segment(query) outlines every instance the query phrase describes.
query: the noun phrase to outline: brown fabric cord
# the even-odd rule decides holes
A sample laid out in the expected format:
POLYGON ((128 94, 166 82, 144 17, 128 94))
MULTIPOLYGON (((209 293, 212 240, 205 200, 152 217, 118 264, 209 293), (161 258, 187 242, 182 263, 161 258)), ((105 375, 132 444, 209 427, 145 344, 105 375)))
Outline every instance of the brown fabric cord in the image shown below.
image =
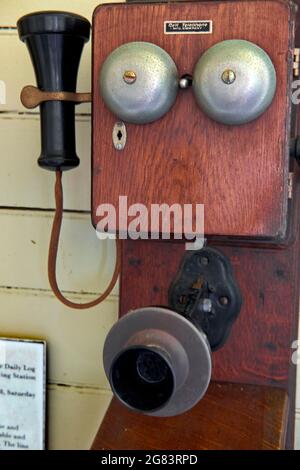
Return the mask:
POLYGON ((49 248, 48 261, 48 276, 51 288, 56 297, 65 305, 71 308, 78 309, 85 309, 93 307, 104 301, 111 292, 115 285, 119 275, 121 260, 121 244, 120 240, 116 239, 116 264, 112 278, 106 290, 97 298, 87 303, 82 304, 73 302, 64 297, 58 286, 56 276, 56 267, 60 233, 63 215, 63 200, 62 177, 62 171, 56 171, 55 195, 56 209, 52 229, 49 248))

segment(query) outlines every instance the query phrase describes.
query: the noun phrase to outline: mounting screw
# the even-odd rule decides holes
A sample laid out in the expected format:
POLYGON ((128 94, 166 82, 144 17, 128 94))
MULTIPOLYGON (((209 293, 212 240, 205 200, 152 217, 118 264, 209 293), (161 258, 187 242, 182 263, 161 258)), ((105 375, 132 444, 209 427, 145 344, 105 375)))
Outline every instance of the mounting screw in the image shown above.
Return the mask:
POLYGON ((133 84, 136 80, 137 77, 135 72, 131 70, 128 70, 124 72, 123 79, 125 83, 129 84, 133 84))
POLYGON ((179 82, 179 86, 181 89, 185 89, 189 87, 189 81, 185 78, 181 78, 179 82))
POLYGON ((184 89, 185 89, 189 88, 192 84, 192 76, 189 74, 184 74, 179 80, 179 88, 184 89))
POLYGON ((203 298, 205 299, 201 299, 199 303, 199 306, 202 311, 206 313, 211 313, 212 311, 212 303, 211 299, 207 298, 203 298))
POLYGON ((207 266, 209 263, 209 259, 205 256, 201 256, 200 259, 200 264, 204 266, 207 266))
POLYGON ((228 297, 224 296, 223 296, 219 298, 219 301, 222 306, 227 306, 229 302, 229 301, 228 297))
POLYGON ((222 74, 221 79, 222 77, 222 81, 226 84, 231 84, 235 81, 236 77, 235 72, 229 69, 226 69, 222 74))

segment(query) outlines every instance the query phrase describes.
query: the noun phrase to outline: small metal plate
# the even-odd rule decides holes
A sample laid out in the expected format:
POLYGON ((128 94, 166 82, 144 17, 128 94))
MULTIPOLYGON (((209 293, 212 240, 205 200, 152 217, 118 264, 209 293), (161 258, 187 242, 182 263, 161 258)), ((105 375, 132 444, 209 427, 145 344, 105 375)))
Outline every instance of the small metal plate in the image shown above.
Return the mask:
POLYGON ((169 304, 171 308, 184 316, 191 321, 206 334, 212 350, 215 351, 224 345, 230 333, 233 322, 235 321, 240 311, 242 303, 242 299, 239 287, 234 277, 231 265, 229 259, 222 253, 215 249, 206 247, 200 250, 188 253, 184 256, 179 270, 175 279, 171 285, 169 291, 169 304))
POLYGON ((112 137, 113 144, 116 150, 123 150, 126 144, 127 137, 127 133, 125 124, 121 121, 117 121, 119 122, 116 122, 113 128, 112 137))

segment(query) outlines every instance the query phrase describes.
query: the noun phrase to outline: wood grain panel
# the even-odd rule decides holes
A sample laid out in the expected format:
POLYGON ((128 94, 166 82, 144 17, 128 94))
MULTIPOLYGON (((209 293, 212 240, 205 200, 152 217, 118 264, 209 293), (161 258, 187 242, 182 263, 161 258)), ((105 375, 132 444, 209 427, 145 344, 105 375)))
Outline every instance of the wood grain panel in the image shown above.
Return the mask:
MULTIPOLYGON (((298 277, 298 258, 299 248, 297 243, 285 250, 232 247, 217 245, 216 247, 228 256, 233 266, 234 273, 242 292, 243 303, 240 315, 234 325, 229 339, 223 348, 213 354, 213 379, 218 380, 245 383, 286 385, 288 380, 291 356, 291 340, 297 336, 297 330, 292 332, 295 317, 298 313, 298 305, 299 287, 297 283, 298 277)), ((183 244, 145 241, 128 241, 124 243, 120 290, 120 313, 124 314, 132 309, 152 305, 168 305, 168 288, 177 271, 184 252, 183 244)))
MULTIPOLYGON (((297 202, 294 206, 292 223, 295 227, 294 235, 287 247, 222 245, 216 243, 212 244, 225 253, 231 261, 235 275, 242 291, 243 305, 239 318, 233 326, 231 334, 225 346, 219 351, 213 354, 213 379, 232 382, 268 385, 273 384, 288 390, 290 401, 287 447, 293 447, 294 434, 296 375, 296 367, 291 360, 291 344, 298 336, 299 298, 299 262, 300 254, 299 231, 299 206, 297 202)), ((124 245, 120 300, 120 315, 124 314, 131 309, 149 305, 167 305, 167 294, 170 283, 176 272, 184 252, 184 245, 174 243, 143 241, 138 242, 126 241, 124 245)), ((299 176, 295 176, 295 202, 299 200, 299 176)))
POLYGON ((131 412, 114 399, 107 412, 92 447, 95 450, 105 449, 130 450, 232 450, 259 450, 284 449, 288 403, 286 392, 273 388, 239 385, 211 383, 207 393, 201 402, 190 411, 179 416, 171 418, 158 418, 141 415, 131 412))
POLYGON ((105 5, 95 11, 93 27, 93 220, 97 224, 96 209, 99 203, 113 203, 117 208, 119 195, 128 195, 128 204, 142 203, 149 207, 151 203, 205 204, 205 234, 279 237, 284 235, 287 205, 288 137, 290 102, 290 82, 292 78, 287 65, 291 59, 292 47, 293 15, 287 2, 279 1, 255 1, 201 2, 189 3, 105 5), (122 153, 113 149, 111 137, 112 128, 116 118, 106 109, 98 91, 98 77, 102 62, 111 51, 126 41, 150 41, 162 47, 171 55, 178 67, 179 74, 192 73, 195 63, 204 51, 217 42, 234 38, 242 38, 258 44, 270 55, 277 71, 277 89, 275 98, 271 106, 263 116, 248 125, 233 127, 222 125, 212 121, 197 107, 191 89, 180 91, 176 102, 170 112, 158 121, 149 125, 127 125, 128 142, 122 153), (163 35, 163 20, 191 19, 213 19, 213 34, 199 35, 163 35))

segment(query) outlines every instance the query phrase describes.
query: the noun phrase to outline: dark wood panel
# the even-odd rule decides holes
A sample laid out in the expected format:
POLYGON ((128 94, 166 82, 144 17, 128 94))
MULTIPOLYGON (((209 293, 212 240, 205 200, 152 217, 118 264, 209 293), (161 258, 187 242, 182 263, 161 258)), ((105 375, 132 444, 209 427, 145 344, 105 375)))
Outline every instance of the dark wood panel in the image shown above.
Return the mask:
POLYGON ((289 9, 290 3, 282 1, 246 1, 176 3, 139 5, 135 4, 103 5, 95 11, 93 29, 93 223, 97 224, 96 209, 99 203, 113 203, 117 208, 119 195, 128 195, 128 204, 139 202, 148 206, 152 203, 205 203, 205 230, 207 234, 276 237, 285 233, 287 198, 288 144, 288 119, 290 108, 290 81, 292 77, 288 70, 287 63, 292 57, 292 44, 293 17, 289 9), (267 51, 275 65, 277 76, 277 89, 276 96, 271 106, 263 116, 248 125, 229 127, 214 122, 204 115, 197 106, 190 90, 180 91, 176 103, 170 112, 157 122, 145 126, 127 125, 128 141, 125 150, 120 152, 113 149, 111 137, 113 124, 117 120, 105 107, 98 90, 98 77, 101 64, 110 52, 124 42, 140 40, 153 42, 164 48, 176 62, 180 74, 192 73, 195 63, 203 52, 218 41, 233 38, 240 38, 252 41, 267 51), (163 20, 190 19, 211 18, 214 23, 213 35, 163 35, 163 20))
POLYGON ((207 393, 202 401, 190 411, 182 415, 172 418, 156 418, 141 415, 131 412, 114 399, 107 412, 92 447, 93 450, 108 449, 131 450, 139 449, 144 450, 207 450, 211 449, 236 450, 283 449, 285 439, 288 405, 287 395, 285 391, 271 388, 245 385, 211 383, 207 393))
MULTIPOLYGON (((223 348, 213 354, 213 379, 218 380, 244 383, 269 384, 287 385, 291 355, 291 345, 292 337, 296 337, 298 331, 292 331, 297 313, 299 290, 298 281, 299 259, 299 245, 295 244, 284 250, 221 246, 215 246, 226 254, 230 259, 243 296, 243 306, 239 317, 234 325, 229 339, 223 348)), ((184 244, 144 241, 137 242, 127 240, 124 245, 121 279, 121 290, 120 313, 124 314, 130 310, 140 307, 152 305, 168 305, 167 295, 169 286, 177 270, 184 252, 184 244)))

